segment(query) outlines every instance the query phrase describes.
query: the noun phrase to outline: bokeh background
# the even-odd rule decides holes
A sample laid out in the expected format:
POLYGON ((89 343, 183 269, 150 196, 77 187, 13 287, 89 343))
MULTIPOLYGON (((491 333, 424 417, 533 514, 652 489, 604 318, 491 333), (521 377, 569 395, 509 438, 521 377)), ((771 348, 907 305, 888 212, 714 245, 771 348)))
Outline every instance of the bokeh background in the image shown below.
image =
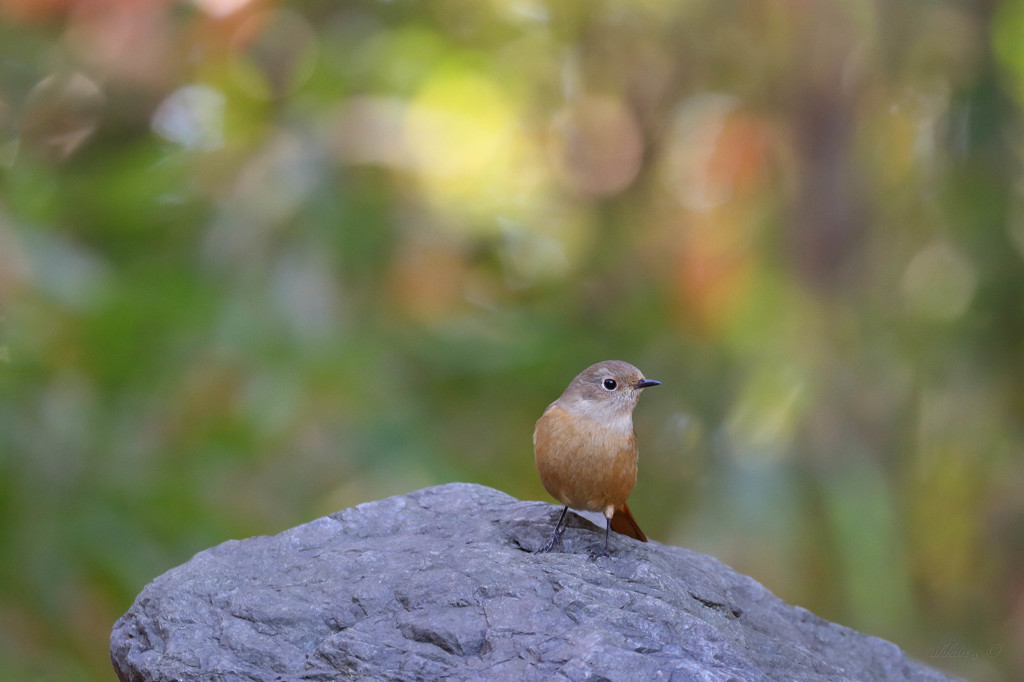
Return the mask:
POLYGON ((452 480, 482 483, 525 499, 547 499, 531 461, 533 422, 578 371, 597 360, 625 358, 665 385, 645 393, 636 413, 642 468, 630 505, 649 536, 717 556, 788 600, 838 622, 894 641, 931 665, 983 682, 1024 677, 1024 0, 869 2, 865 0, 551 0, 311 1, 235 0, 0 0, 0 679, 109 681, 108 631, 149 580, 221 540, 276 532, 347 506, 452 480))

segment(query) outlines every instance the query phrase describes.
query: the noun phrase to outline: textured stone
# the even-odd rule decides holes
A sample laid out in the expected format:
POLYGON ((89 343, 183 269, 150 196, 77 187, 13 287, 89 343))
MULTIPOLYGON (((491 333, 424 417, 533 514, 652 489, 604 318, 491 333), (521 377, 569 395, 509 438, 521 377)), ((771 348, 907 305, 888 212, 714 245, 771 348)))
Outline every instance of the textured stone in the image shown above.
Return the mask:
POLYGON ((860 680, 944 680, 953 679, 906 657, 896 645, 820 619, 804 609, 785 604, 753 579, 736 573, 715 559, 683 549, 612 535, 613 556, 591 559, 590 552, 601 547, 604 535, 585 520, 573 517, 559 552, 531 554, 546 541, 561 509, 541 502, 521 502, 495 490, 468 484, 449 484, 354 507, 274 536, 227 542, 205 551, 150 583, 113 627, 110 655, 121 681, 416 679, 545 680, 860 680))

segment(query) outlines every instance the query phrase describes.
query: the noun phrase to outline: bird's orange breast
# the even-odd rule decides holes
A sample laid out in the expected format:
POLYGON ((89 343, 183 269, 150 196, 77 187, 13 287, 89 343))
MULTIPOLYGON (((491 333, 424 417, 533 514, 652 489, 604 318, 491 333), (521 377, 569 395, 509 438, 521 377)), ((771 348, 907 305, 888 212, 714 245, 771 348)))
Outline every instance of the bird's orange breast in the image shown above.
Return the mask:
POLYGON ((607 426, 585 416, 571 414, 557 405, 551 405, 538 421, 534 435, 535 459, 542 483, 549 493, 563 504, 578 509, 604 512, 609 505, 619 508, 625 503, 636 481, 637 473, 637 446, 631 423, 625 429, 621 425, 607 426))

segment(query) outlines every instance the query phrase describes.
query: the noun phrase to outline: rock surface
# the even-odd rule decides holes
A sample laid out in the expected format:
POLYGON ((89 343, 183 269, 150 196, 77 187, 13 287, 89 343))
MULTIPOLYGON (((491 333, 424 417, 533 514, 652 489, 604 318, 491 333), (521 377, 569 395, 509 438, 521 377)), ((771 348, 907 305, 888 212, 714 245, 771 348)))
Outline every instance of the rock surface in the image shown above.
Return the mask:
POLYGON ((683 549, 612 535, 612 556, 590 559, 604 538, 590 523, 574 517, 558 552, 530 554, 545 543, 561 508, 539 502, 522 502, 492 489, 468 484, 450 484, 353 507, 274 536, 227 542, 203 552, 148 584, 110 635, 112 663, 121 681, 221 680, 458 679, 503 680, 789 680, 953 680, 907 657, 896 645, 852 631, 782 602, 761 585, 711 558, 683 549))

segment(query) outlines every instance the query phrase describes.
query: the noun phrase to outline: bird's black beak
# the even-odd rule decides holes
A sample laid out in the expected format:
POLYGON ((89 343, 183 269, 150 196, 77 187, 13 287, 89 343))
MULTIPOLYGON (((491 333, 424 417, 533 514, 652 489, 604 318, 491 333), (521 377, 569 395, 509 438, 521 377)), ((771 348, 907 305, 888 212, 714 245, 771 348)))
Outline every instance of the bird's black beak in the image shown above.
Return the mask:
POLYGON ((660 385, 661 383, 660 381, 647 379, 643 379, 635 384, 634 388, 639 389, 660 385))

